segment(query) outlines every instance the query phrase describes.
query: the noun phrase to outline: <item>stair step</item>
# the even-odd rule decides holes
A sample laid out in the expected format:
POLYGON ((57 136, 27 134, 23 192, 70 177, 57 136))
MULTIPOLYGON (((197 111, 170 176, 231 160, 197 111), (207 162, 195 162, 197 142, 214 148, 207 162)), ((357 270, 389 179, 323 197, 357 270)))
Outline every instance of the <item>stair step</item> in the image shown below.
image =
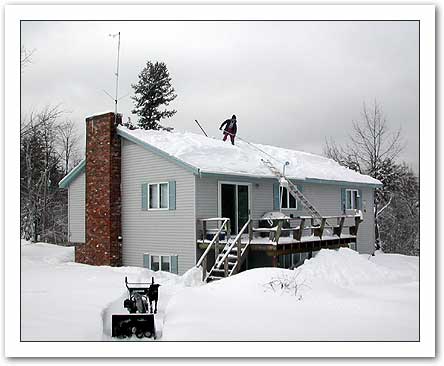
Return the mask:
MULTIPOLYGON (((237 260, 231 259, 231 260, 229 259, 227 263, 229 267, 232 266, 234 266, 237 262, 237 260)), ((219 263, 221 262, 216 262, 216 264, 220 263, 220 265, 217 265, 217 267, 222 268, 224 267, 224 263, 223 262, 219 263)))
MULTIPOLYGON (((227 256, 228 262, 229 263, 231 263, 237 261, 237 255, 229 255, 227 256)), ((216 263, 222 263, 221 260, 222 260, 222 256, 219 256, 216 261, 216 263)))
POLYGON ((220 273, 224 274, 224 272, 225 272, 223 268, 219 269, 217 268, 215 268, 211 270, 212 275, 214 273, 220 273))
POLYGON ((210 276, 208 276, 206 280, 207 282, 212 281, 219 280, 225 277, 210 276))

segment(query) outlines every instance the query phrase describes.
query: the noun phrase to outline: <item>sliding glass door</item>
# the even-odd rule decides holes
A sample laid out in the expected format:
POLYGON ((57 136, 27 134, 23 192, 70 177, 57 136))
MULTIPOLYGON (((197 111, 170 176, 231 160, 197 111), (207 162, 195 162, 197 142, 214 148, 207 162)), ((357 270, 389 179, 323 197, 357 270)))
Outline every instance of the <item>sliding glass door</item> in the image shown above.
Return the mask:
POLYGON ((250 199, 250 184, 246 183, 219 182, 219 216, 230 218, 231 226, 231 234, 235 235, 244 225, 247 221, 250 215, 251 204, 250 199))

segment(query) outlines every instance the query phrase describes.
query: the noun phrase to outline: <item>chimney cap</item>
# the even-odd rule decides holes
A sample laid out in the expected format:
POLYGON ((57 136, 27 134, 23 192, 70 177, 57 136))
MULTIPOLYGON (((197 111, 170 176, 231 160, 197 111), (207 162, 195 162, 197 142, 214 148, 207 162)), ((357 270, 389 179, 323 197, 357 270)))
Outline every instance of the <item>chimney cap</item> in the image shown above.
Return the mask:
MULTIPOLYGON (((87 117, 86 120, 94 119, 100 117, 102 117, 108 115, 114 116, 114 112, 98 112, 100 113, 96 113, 91 116, 87 117)), ((119 113, 118 114, 119 116, 119 113)))

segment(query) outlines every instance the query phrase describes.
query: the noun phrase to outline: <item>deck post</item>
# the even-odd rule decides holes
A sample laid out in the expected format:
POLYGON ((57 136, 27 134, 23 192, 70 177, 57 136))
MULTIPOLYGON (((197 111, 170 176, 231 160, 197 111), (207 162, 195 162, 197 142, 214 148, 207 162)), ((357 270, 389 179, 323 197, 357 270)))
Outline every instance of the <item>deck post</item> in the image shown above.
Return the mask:
POLYGON ((241 239, 240 236, 237 242, 237 260, 238 264, 240 263, 241 259, 241 239))
POLYGON ((355 225, 354 227, 350 227, 349 230, 351 235, 357 236, 359 225, 361 221, 360 217, 359 216, 355 216, 355 225))
POLYGON ((356 216, 355 219, 356 235, 357 237, 358 230, 361 220, 360 216, 356 216))
POLYGON ((345 217, 341 216, 343 217, 341 217, 337 219, 338 225, 335 229, 334 227, 334 234, 335 234, 340 238, 342 233, 343 225, 344 225, 345 217))
POLYGON ((253 239, 253 223, 251 219, 248 227, 248 231, 249 241, 250 243, 253 239))
POLYGON ((224 260, 224 277, 228 277, 228 258, 227 256, 224 260))
MULTIPOLYGON (((219 235, 215 234, 217 235, 217 237, 215 241, 215 263, 219 254, 219 235)), ((217 222, 217 226, 219 227, 219 219, 217 222)))
POLYGON ((272 267, 277 267, 277 257, 278 256, 274 255, 272 257, 272 267))
POLYGON ((205 256, 202 262, 202 281, 205 281, 207 268, 207 257, 205 256))
POLYGON ((283 224, 283 220, 278 220, 278 223, 275 235, 275 240, 276 244, 278 244, 280 237, 282 229, 283 224))
POLYGON ((322 218, 320 227, 319 234, 320 239, 322 239, 324 228, 325 228, 326 218, 322 218))
POLYGON ((299 227, 299 231, 293 232, 294 236, 294 239, 301 241, 301 240, 305 225, 305 218, 301 218, 301 221, 299 227))
POLYGON ((202 240, 205 241, 206 239, 206 228, 207 224, 206 221, 202 221, 202 240))

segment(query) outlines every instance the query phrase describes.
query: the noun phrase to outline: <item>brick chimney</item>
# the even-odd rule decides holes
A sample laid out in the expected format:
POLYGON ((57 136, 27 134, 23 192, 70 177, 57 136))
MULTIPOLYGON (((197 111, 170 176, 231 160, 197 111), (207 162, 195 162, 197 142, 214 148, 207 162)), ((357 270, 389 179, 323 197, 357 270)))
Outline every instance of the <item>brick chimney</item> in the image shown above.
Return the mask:
POLYGON ((94 265, 103 265, 118 266, 122 265, 121 234, 121 194, 120 190, 121 178, 121 148, 120 139, 117 135, 116 124, 121 122, 121 114, 116 119, 114 112, 90 117, 86 119, 86 163, 85 206, 85 221, 86 243, 76 248, 75 257, 76 262, 94 265))

